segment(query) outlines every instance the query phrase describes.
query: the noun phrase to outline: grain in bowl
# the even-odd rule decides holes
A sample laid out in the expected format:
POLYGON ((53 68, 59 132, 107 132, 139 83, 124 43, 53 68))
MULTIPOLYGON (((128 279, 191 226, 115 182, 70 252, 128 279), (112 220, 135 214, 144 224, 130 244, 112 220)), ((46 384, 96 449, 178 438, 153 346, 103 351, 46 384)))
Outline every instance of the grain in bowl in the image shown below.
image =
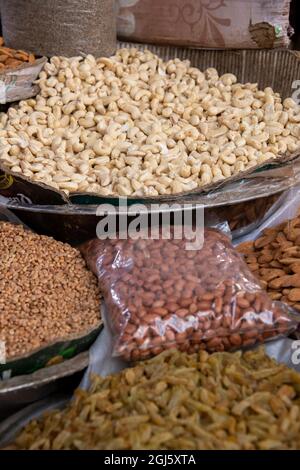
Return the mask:
POLYGON ((65 243, 59 242, 50 237, 38 235, 27 230, 22 226, 0 221, 0 339, 5 345, 7 360, 12 359, 29 353, 52 342, 82 334, 100 325, 100 296, 96 278, 88 269, 83 258, 78 250, 65 243))

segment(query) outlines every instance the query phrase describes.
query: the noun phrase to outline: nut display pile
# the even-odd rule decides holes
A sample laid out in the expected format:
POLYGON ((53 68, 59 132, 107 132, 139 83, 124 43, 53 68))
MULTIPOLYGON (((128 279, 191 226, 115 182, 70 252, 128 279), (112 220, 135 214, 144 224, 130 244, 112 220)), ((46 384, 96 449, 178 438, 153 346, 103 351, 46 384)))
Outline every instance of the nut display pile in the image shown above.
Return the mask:
POLYGON ((289 220, 274 227, 265 229, 260 237, 254 241, 245 242, 239 245, 238 250, 244 255, 249 267, 261 280, 264 286, 272 299, 284 301, 300 311, 300 214, 296 218, 289 220))
POLYGON ((199 349, 205 349, 211 352, 229 350, 251 345, 291 331, 298 325, 296 319, 289 315, 287 306, 272 301, 256 280, 241 257, 233 248, 227 236, 213 229, 205 229, 203 247, 195 251, 186 249, 187 239, 172 239, 104 240, 94 240, 83 246, 83 252, 89 266, 99 278, 108 312, 108 317, 115 341, 114 354, 119 355, 128 360, 140 360, 160 353, 165 349, 176 347, 182 351, 193 352, 199 349))
POLYGON ((222 181, 287 152, 293 153, 299 149, 300 124, 300 108, 290 97, 284 100, 270 88, 259 90, 256 83, 237 83, 237 77, 230 73, 219 76, 217 70, 210 68, 202 72, 187 61, 176 59, 165 62, 151 52, 134 49, 119 49, 114 57, 96 59, 89 54, 85 59, 53 57, 41 73, 38 81, 40 92, 36 98, 20 102, 19 107, 10 109, 0 120, 0 162, 6 169, 65 192, 92 192, 100 195, 151 196, 180 193, 222 181))
POLYGON ((253 224, 257 224, 262 221, 265 216, 267 212, 272 206, 276 202, 280 195, 275 195, 256 199, 254 204, 252 200, 244 202, 230 206, 225 205, 218 210, 218 215, 221 220, 227 220, 232 231, 240 229, 248 226, 253 224))
POLYGON ((35 234, 25 229, 20 225, 15 225, 5 222, 0 222, 0 340, 5 342, 7 359, 22 355, 53 341, 76 335, 80 335, 100 325, 100 308, 99 291, 96 278, 87 268, 82 257, 77 249, 48 237, 35 234))
POLYGON ((22 50, 15 50, 4 46, 4 41, 2 37, 0 37, 0 73, 8 69, 15 68, 25 63, 33 64, 35 62, 35 58, 34 54, 28 53, 22 50))
POLYGON ((75 398, 65 410, 48 413, 39 420, 31 421, 17 438, 12 448, 21 449, 104 449, 108 450, 123 449, 193 449, 230 449, 235 450, 300 449, 300 374, 282 364, 278 364, 259 350, 243 353, 216 353, 209 356, 203 351, 197 354, 189 355, 174 350, 163 353, 151 360, 106 378, 94 376, 89 392, 78 390, 75 398))

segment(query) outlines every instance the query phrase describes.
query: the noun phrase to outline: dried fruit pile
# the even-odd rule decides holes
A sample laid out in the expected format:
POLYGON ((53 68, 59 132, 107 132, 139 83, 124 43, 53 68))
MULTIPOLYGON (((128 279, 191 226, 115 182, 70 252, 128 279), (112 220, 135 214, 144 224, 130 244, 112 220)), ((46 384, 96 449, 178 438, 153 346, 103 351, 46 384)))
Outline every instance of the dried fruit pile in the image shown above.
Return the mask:
POLYGON ((272 228, 265 229, 260 237, 254 241, 245 242, 239 245, 238 251, 245 255, 245 259, 249 267, 261 280, 264 286, 273 300, 280 300, 289 304, 300 311, 300 214, 293 219, 282 223, 272 228))
POLYGON ((8 359, 25 354, 50 342, 68 337, 72 335, 79 335, 99 325, 100 321, 100 310, 99 291, 96 279, 92 273, 88 270, 82 257, 77 249, 48 237, 35 234, 25 229, 20 225, 15 225, 5 222, 0 222, 0 340, 5 342, 6 354, 8 359))
POLYGON ((13 448, 26 449, 200 449, 300 449, 300 374, 272 360, 260 349, 243 353, 216 353, 209 356, 206 352, 190 355, 173 350, 165 352, 153 359, 106 378, 95 376, 89 392, 78 390, 75 398, 65 410, 48 412, 41 420, 30 422, 17 438, 13 448))
POLYGON ((25 63, 33 64, 35 62, 35 58, 34 54, 28 53, 22 50, 15 50, 4 46, 4 41, 2 37, 0 37, 0 72, 6 69, 16 68, 25 63))

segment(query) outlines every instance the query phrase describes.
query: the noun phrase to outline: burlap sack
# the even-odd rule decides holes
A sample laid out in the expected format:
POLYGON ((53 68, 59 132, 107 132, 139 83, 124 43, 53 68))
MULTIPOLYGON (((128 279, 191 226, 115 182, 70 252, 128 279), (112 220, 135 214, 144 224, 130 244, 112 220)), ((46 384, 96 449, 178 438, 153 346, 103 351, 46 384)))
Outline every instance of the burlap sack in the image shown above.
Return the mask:
POLYGON ((97 57, 110 55, 114 53, 116 47, 115 0, 1 0, 1 15, 3 35, 7 46, 17 49, 23 49, 34 53, 40 56, 48 56, 59 55, 68 57, 88 54, 92 54, 97 57))

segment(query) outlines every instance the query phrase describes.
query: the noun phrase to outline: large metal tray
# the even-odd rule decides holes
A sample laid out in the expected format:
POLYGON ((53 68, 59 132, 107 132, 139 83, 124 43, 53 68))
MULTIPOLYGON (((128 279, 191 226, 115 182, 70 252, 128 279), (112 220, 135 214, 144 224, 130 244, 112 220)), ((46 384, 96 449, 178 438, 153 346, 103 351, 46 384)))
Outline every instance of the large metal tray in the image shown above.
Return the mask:
POLYGON ((0 420, 10 415, 20 409, 38 400, 40 400, 56 392, 61 391, 72 390, 78 385, 84 371, 87 368, 89 360, 89 352, 87 351, 77 355, 73 358, 65 361, 59 364, 50 366, 39 370, 31 374, 14 377, 10 379, 0 381, 0 420))
MULTIPOLYGON (((223 188, 205 195, 189 196, 174 200, 171 199, 167 202, 171 207, 173 203, 184 205, 189 204, 196 206, 203 206, 205 217, 218 222, 228 221, 234 237, 240 235, 240 229, 245 233, 260 223, 285 191, 300 183, 300 162, 288 165, 283 168, 278 168, 255 174, 250 178, 230 184, 223 188)), ((97 214, 98 205, 76 205, 72 204, 56 205, 40 205, 32 204, 21 194, 14 198, 5 199, 0 197, 0 210, 8 209, 14 213, 20 220, 36 232, 52 236, 56 239, 74 244, 78 244, 96 236, 96 228, 100 218, 97 214)), ((118 216, 119 210, 118 205, 120 200, 116 200, 115 205, 107 206, 108 200, 106 204, 107 209, 118 216)), ((146 205, 145 210, 158 210, 157 205, 161 202, 157 200, 156 206, 146 205)), ((124 200, 122 200, 122 210, 124 214, 124 200)))

